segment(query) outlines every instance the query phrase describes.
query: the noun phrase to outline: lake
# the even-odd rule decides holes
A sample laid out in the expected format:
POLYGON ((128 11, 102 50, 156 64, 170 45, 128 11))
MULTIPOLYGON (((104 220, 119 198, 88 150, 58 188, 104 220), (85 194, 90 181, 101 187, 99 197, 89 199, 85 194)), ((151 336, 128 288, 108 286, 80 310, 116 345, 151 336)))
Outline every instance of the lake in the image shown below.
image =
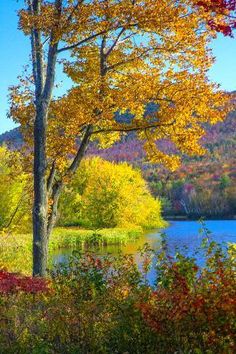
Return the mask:
MULTIPOLYGON (((125 254, 133 254, 139 264, 139 259, 138 250, 147 242, 153 250, 159 250, 161 239, 160 234, 164 232, 166 236, 167 246, 169 254, 172 255, 178 250, 187 255, 193 255, 196 257, 198 265, 202 265, 201 251, 196 256, 194 252, 201 244, 203 236, 199 231, 203 226, 197 221, 170 221, 168 227, 162 230, 154 230, 144 233, 141 237, 134 241, 129 242, 125 245, 110 245, 99 247, 91 247, 87 250, 95 252, 99 255, 111 254, 116 255, 120 251, 125 254)), ((236 220, 211 220, 203 222, 205 226, 211 233, 208 238, 221 244, 236 243, 236 220)), ((73 249, 61 249, 53 253, 53 262, 55 265, 59 263, 66 263, 73 251, 73 249)))

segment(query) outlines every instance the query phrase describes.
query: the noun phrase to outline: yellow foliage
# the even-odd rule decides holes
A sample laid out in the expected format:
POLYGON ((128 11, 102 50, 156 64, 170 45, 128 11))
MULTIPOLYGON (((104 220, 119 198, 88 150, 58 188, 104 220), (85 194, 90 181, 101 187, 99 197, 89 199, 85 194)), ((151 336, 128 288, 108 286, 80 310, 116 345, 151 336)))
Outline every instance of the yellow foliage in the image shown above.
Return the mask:
MULTIPOLYGON (((214 124, 224 119, 230 107, 226 108, 227 96, 208 80, 207 72, 214 61, 208 45, 215 34, 207 26, 208 14, 193 1, 186 0, 174 1, 139 0, 135 1, 123 0, 93 0, 79 3, 76 7, 73 1, 64 2, 60 16, 52 3, 43 1, 39 15, 31 16, 27 9, 20 12, 20 26, 25 34, 30 34, 32 27, 39 28, 46 41, 51 32, 54 37, 54 41, 60 43, 60 48, 64 46, 72 46, 72 59, 63 60, 65 73, 72 79, 74 86, 65 96, 52 100, 49 114, 47 146, 48 168, 54 163, 59 174, 63 176, 68 167, 68 155, 75 156, 78 147, 76 141, 82 138, 87 127, 92 126, 92 138, 99 142, 105 148, 120 139, 120 135, 135 130, 137 138, 144 141, 147 157, 150 161, 163 163, 173 171, 179 166, 182 154, 201 154, 205 152, 198 142, 204 133, 202 122, 214 124), (171 140, 177 148, 179 155, 167 155, 157 149, 155 142, 163 138, 171 140), (134 116, 129 123, 119 123, 115 117, 115 112, 128 112, 134 116), (145 106, 151 102, 156 104, 158 108, 156 112, 149 115, 145 114, 145 106)), ((27 136, 27 144, 32 140, 32 131, 34 119, 34 93, 30 88, 29 80, 21 79, 21 85, 11 88, 11 115, 16 121, 21 123, 23 133, 27 136)))
POLYGON ((73 217, 77 218, 77 223, 81 221, 89 226, 96 227, 128 227, 132 225, 138 225, 144 227, 160 227, 164 225, 161 215, 161 205, 160 201, 153 198, 148 190, 146 182, 142 177, 140 171, 134 169, 126 163, 116 164, 106 161, 98 157, 84 160, 71 185, 67 189, 62 199, 61 209, 62 223, 64 219, 68 224, 69 220, 74 222, 73 217))
POLYGON ((4 146, 0 148, 0 218, 0 229, 3 233, 10 229, 15 230, 20 228, 26 230, 29 226, 30 215, 30 210, 29 210, 31 203, 29 203, 32 190, 30 186, 27 174, 23 172, 22 167, 20 154, 16 152, 11 152, 4 146))

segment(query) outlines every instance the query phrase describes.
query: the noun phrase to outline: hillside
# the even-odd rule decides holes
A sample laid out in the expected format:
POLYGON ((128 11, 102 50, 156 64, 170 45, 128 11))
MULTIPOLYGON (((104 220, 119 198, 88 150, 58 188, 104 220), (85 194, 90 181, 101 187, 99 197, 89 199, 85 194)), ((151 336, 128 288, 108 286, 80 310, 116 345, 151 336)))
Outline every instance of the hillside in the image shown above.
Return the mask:
MULTIPOLYGON (((95 145, 91 146, 88 152, 89 155, 98 155, 110 161, 118 162, 125 161, 140 168, 154 196, 161 198, 163 202, 165 216, 186 217, 196 217, 204 216, 210 218, 215 218, 219 217, 230 218, 235 217, 236 212, 236 112, 232 112, 224 122, 215 125, 207 127, 207 133, 201 141, 208 151, 205 156, 192 158, 185 157, 182 165, 176 172, 172 173, 161 166, 148 163, 145 158, 145 154, 141 142, 136 140, 133 133, 107 150, 99 150, 95 145)), ((22 143, 22 136, 17 128, 9 132, 0 135, 0 143, 7 143, 10 148, 19 148, 22 143)), ((174 147, 167 141, 163 141, 160 146, 167 151, 171 151, 174 147)))
MULTIPOLYGON (((164 214, 167 216, 198 218, 202 216, 210 218, 219 218, 217 217, 231 218, 235 217, 236 213, 236 112, 232 112, 224 122, 216 124, 215 126, 207 127, 207 132, 202 141, 203 146, 208 150, 205 156, 192 158, 184 157, 182 166, 176 171, 172 173, 162 166, 154 165, 147 162, 145 156, 141 143, 133 138, 127 138, 122 142, 118 143, 109 149, 100 151, 94 147, 90 149, 90 154, 94 154, 99 155, 108 160, 118 162, 125 161, 141 168, 146 179, 153 194, 163 200, 164 210, 164 214)), ((167 141, 162 141, 161 146, 164 150, 169 151, 173 149, 172 145, 167 141)))
POLYGON ((4 143, 8 145, 10 147, 17 148, 21 146, 23 142, 22 141, 22 136, 18 128, 15 128, 0 135, 0 145, 4 143))

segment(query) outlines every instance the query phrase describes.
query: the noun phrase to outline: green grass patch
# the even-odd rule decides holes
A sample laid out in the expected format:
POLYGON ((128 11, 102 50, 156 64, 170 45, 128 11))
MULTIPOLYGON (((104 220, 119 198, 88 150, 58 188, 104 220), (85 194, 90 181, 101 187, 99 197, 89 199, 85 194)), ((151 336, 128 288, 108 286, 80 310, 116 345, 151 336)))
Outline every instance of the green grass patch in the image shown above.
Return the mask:
POLYGON ((55 229, 51 238, 49 248, 51 250, 70 247, 70 248, 74 248, 79 247, 84 244, 108 245, 118 244, 122 245, 127 243, 129 241, 137 239, 142 233, 142 229, 138 227, 133 229, 117 228, 111 229, 89 230, 82 229, 76 228, 64 228, 60 227, 55 229))

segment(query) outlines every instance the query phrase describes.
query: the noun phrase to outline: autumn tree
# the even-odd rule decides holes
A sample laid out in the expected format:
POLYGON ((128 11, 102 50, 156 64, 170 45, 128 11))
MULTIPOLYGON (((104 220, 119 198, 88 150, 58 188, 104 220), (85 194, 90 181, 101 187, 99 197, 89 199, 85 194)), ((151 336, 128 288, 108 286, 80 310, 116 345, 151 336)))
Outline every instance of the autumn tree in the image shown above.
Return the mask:
POLYGON ((64 186, 78 168, 90 141, 95 140, 103 147, 111 145, 123 135, 135 131, 137 138, 142 140, 149 160, 156 163, 163 162, 172 169, 179 165, 180 159, 178 155, 167 155, 157 148, 156 141, 165 138, 171 139, 180 154, 199 154, 204 151, 197 141, 204 133, 202 122, 214 123, 223 119, 225 98, 207 78, 207 72, 213 61, 207 46, 214 33, 208 25, 208 13, 194 2, 186 0, 157 1, 153 0, 81 0, 55 1, 27 0, 25 8, 20 11, 20 27, 31 41, 32 76, 22 80, 20 85, 11 89, 11 116, 20 123, 27 142, 34 142, 34 198, 33 221, 33 275, 46 275, 46 269, 49 237, 56 220, 58 200, 64 186), (53 96, 57 61, 64 59, 64 72, 74 81, 74 86, 61 98, 53 96), (121 120, 117 112, 121 113, 129 112, 130 119, 121 120), (156 109, 150 114, 146 111, 149 104, 155 105, 156 109))
POLYGON ((195 3, 204 9, 207 14, 208 18, 208 24, 211 29, 217 32, 221 33, 225 36, 233 37, 233 33, 236 28, 236 0, 200 0, 195 3))
POLYGON ((90 228, 121 227, 140 226, 144 228, 159 228, 165 225, 161 217, 161 204, 159 200, 152 197, 149 190, 146 182, 143 178, 140 171, 133 168, 126 163, 117 164, 103 160, 98 157, 82 159, 83 160, 71 183, 66 186, 59 204, 60 218, 60 222, 69 224, 73 223, 85 225, 90 228))

